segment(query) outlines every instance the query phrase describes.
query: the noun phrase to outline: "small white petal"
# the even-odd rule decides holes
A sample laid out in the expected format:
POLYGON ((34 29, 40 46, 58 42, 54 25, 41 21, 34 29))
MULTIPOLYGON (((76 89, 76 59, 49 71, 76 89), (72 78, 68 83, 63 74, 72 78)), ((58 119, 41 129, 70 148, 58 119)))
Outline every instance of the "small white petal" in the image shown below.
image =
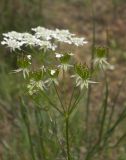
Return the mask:
POLYGON ((51 75, 54 75, 56 71, 55 70, 51 70, 51 75))

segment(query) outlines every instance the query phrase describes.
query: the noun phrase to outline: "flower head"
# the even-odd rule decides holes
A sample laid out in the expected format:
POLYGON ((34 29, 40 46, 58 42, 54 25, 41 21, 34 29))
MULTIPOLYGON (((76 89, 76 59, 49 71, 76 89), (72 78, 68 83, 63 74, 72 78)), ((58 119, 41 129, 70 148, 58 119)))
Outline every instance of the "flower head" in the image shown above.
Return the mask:
MULTIPOLYGON (((87 43, 84 38, 80 38, 75 35, 68 30, 62 29, 64 30, 56 29, 53 30, 38 26, 39 27, 33 28, 32 29, 33 33, 26 33, 28 32, 21 33, 14 31, 6 33, 3 34, 3 40, 0 44, 5 45, 10 48, 11 51, 15 51, 16 49, 20 50, 18 57, 17 63, 18 65, 18 69, 14 70, 13 73, 22 72, 24 77, 29 83, 27 87, 31 95, 41 90, 45 89, 53 83, 54 84, 58 85, 58 82, 59 72, 65 72, 69 69, 73 70, 74 69, 74 65, 70 64, 72 56, 73 58, 73 53, 68 52, 62 53, 58 53, 58 44, 61 43, 72 44, 76 46, 81 46, 87 43), (37 61, 34 61, 30 53, 30 52, 33 48, 35 48, 43 51, 40 53, 44 53, 41 58, 43 58, 42 61, 42 67, 40 67, 40 62, 39 60, 39 64, 32 67, 33 63, 37 61), (55 68, 50 68, 51 64, 50 60, 54 58, 55 58, 56 62, 55 68), (43 59, 46 57, 49 57, 49 62, 43 59), (30 50, 26 51, 25 51, 29 46, 30 50), (51 53, 53 54, 51 55, 47 55, 51 53)), ((77 76, 76 79, 77 86, 81 86, 82 89, 84 85, 85 87, 89 83, 88 76, 86 77, 87 71, 83 71, 80 75, 79 71, 79 67, 76 67, 75 71, 77 76)), ((33 50, 32 54, 35 51, 33 50)))
POLYGON ((49 77, 46 81, 47 84, 50 85, 53 83, 57 85, 59 84, 59 83, 57 79, 58 79, 59 71, 58 69, 49 69, 48 71, 49 77))
POLYGON ((60 63, 60 65, 58 65, 58 67, 66 72, 67 71, 69 67, 73 67, 73 65, 70 65, 69 62, 71 58, 72 55, 73 57, 73 54, 71 53, 60 54, 56 53, 56 57, 59 59, 60 63))
POLYGON ((40 90, 44 91, 42 90, 46 89, 45 82, 41 80, 39 81, 35 81, 34 79, 30 79, 30 81, 28 85, 27 86, 29 94, 32 95, 35 93, 40 91, 40 90))
POLYGON ((9 47, 11 51, 15 51, 16 49, 21 50, 22 45, 23 47, 24 42, 20 42, 14 39, 12 39, 4 38, 4 40, 0 43, 3 45, 7 45, 7 47, 9 47))
POLYGON ((87 41, 85 41, 85 38, 79 38, 75 36, 75 34, 70 33, 69 30, 62 30, 58 29, 54 30, 47 29, 43 27, 37 26, 39 27, 33 28, 31 29, 35 32, 35 36, 40 39, 43 40, 52 41, 50 40, 55 40, 59 42, 63 42, 69 44, 73 44, 77 46, 81 46, 87 43, 87 41))
POLYGON ((36 71, 34 71, 29 73, 29 84, 27 86, 29 94, 31 95, 37 92, 42 91, 45 89, 46 89, 45 73, 45 68, 42 68, 36 71))
POLYGON ((94 66, 103 70, 108 69, 114 69, 114 66, 113 66, 107 62, 107 57, 106 59, 107 53, 107 49, 104 47, 100 47, 96 48, 96 56, 94 60, 94 66))
POLYGON ((92 83, 96 83, 98 82, 91 81, 90 78, 90 72, 89 68, 85 65, 84 65, 78 64, 80 65, 75 65, 75 70, 76 74, 70 77, 77 79, 76 80, 76 86, 80 86, 81 91, 84 87, 87 88, 88 88, 89 84, 92 83))
POLYGON ((23 77, 26 79, 27 76, 28 78, 30 70, 29 67, 31 64, 31 55, 28 55, 22 58, 19 58, 17 61, 18 66, 19 68, 15 70, 12 71, 12 73, 16 73, 21 72, 23 73, 23 77))

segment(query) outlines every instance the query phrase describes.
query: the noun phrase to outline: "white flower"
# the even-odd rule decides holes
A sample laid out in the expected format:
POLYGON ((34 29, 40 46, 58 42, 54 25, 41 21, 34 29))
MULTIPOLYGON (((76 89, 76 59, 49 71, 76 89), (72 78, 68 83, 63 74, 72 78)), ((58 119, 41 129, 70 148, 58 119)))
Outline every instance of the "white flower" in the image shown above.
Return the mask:
POLYGON ((58 65, 58 69, 59 67, 60 69, 65 71, 66 73, 68 69, 68 68, 73 67, 73 65, 67 64, 63 63, 65 64, 62 64, 58 65))
POLYGON ((86 88, 88 89, 90 83, 91 84, 98 83, 100 82, 95 82, 88 79, 83 79, 78 75, 72 75, 71 77, 76 79, 76 86, 78 87, 79 86, 81 90, 85 87, 86 88))
POLYGON ((27 68, 20 68, 16 70, 13 70, 12 73, 15 73, 22 72, 23 74, 24 79, 27 77, 25 76, 29 76, 29 69, 27 68))
POLYGON ((31 59, 31 55, 27 55, 27 57, 30 61, 31 59))
POLYGON ((26 46, 40 47, 40 49, 49 49, 54 50, 58 47, 56 45, 51 43, 51 42, 46 39, 42 40, 36 37, 36 36, 29 33, 20 33, 13 31, 11 32, 10 32, 3 34, 4 38, 4 39, 1 43, 2 45, 6 45, 14 51, 16 49, 21 49, 21 46, 25 45, 26 46))
POLYGON ((40 40, 36 38, 36 37, 31 34, 27 33, 24 33, 22 39, 23 43, 27 46, 36 46, 40 41, 40 40))
POLYGON ((72 44, 71 40, 69 39, 73 36, 75 35, 73 34, 72 34, 67 30, 62 30, 56 29, 55 31, 55 35, 54 33, 53 38, 60 42, 69 43, 67 44, 72 44))
POLYGON ((63 57, 63 54, 55 53, 56 57, 56 58, 60 58, 63 57))
POLYGON ((79 38, 75 36, 75 34, 70 33, 69 30, 58 30, 60 29, 52 30, 48 29, 38 26, 40 27, 32 28, 32 30, 36 33, 33 35, 29 33, 21 33, 14 31, 6 33, 3 34, 4 38, 4 40, 0 43, 3 45, 5 45, 6 44, 10 49, 14 51, 16 49, 21 49, 21 48, 23 45, 37 47, 37 46, 41 48, 39 49, 46 49, 44 50, 50 49, 54 51, 57 47, 57 45, 52 43, 52 42, 56 42, 54 40, 61 42, 67 43, 69 44, 73 44, 77 46, 81 46, 86 43, 88 42, 83 38, 79 38))
POLYGON ((15 31, 10 31, 12 32, 4 33, 3 32, 3 36, 9 38, 7 39, 12 39, 20 41, 22 40, 23 34, 15 31))
POLYGON ((63 54, 59 53, 55 53, 55 57, 58 58, 59 58, 63 57, 67 55, 72 56, 75 54, 71 53, 63 54))
POLYGON ((46 89, 45 82, 41 80, 40 81, 36 81, 33 79, 31 79, 27 87, 29 91, 29 94, 32 95, 40 90, 44 91, 42 90, 46 89))
POLYGON ((0 43, 3 45, 7 45, 7 47, 9 47, 11 51, 15 51, 17 49, 21 50, 21 46, 25 43, 21 42, 20 42, 14 39, 10 39, 4 38, 4 40, 0 43))
POLYGON ((43 27, 37 26, 39 27, 33 28, 31 29, 35 32, 35 36, 38 38, 41 38, 43 40, 47 40, 47 41, 52 39, 53 34, 54 34, 56 33, 52 30, 47 29, 43 27))
POLYGON ((44 65, 43 64, 40 68, 40 69, 42 72, 46 72, 46 69, 44 65))
POLYGON ((50 49, 54 51, 57 47, 57 46, 52 44, 51 42, 47 41, 39 40, 41 41, 37 41, 39 42, 35 45, 38 46, 41 48, 39 49, 50 49))
POLYGON ((55 70, 51 70, 50 73, 52 75, 53 75, 57 72, 55 70))
POLYGON ((54 69, 48 70, 49 76, 49 78, 44 82, 48 84, 49 87, 52 83, 53 83, 57 85, 59 84, 58 80, 57 80, 59 72, 56 68, 55 70, 54 69))
POLYGON ((57 85, 59 84, 58 80, 56 78, 52 77, 50 78, 49 78, 44 82, 48 84, 49 87, 52 83, 53 83, 57 85))
POLYGON ((72 37, 71 40, 71 42, 77 46, 83 46, 83 45, 88 43, 89 42, 85 41, 85 38, 80 38, 72 37))
POLYGON ((31 29, 35 32, 35 35, 36 37, 41 39, 43 40, 47 40, 51 41, 53 39, 57 40, 57 41, 66 43, 71 44, 73 44, 77 46, 81 46, 87 43, 87 41, 85 41, 85 38, 81 38, 75 37, 75 34, 70 33, 69 30, 58 30, 60 29, 53 30, 47 29, 43 27, 39 27, 41 26, 34 28, 31 29))
POLYGON ((115 67, 107 62, 107 58, 103 57, 101 58, 95 58, 94 63, 95 66, 99 66, 99 68, 105 70, 105 69, 109 69, 113 70, 114 68, 115 67))
POLYGON ((74 36, 76 35, 71 33, 67 30, 62 30, 56 29, 56 33, 54 37, 56 39, 60 42, 68 43, 69 44, 73 44, 77 46, 81 46, 87 43, 87 41, 85 41, 85 38, 78 38, 74 36))

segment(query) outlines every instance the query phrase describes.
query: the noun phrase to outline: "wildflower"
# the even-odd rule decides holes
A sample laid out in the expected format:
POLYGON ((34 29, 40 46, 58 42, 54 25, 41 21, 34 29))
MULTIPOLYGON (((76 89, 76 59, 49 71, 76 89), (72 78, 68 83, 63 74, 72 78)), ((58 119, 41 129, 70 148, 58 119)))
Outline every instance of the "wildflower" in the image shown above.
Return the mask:
POLYGON ((56 35, 55 33, 53 37, 57 40, 57 41, 66 43, 71 44, 72 44, 71 39, 70 38, 75 35, 73 34, 72 34, 67 30, 62 30, 56 29, 55 31, 56 35))
POLYGON ((55 53, 56 58, 59 58, 63 57, 63 54, 55 53))
POLYGON ((31 55, 28 55, 22 58, 19 58, 17 62, 19 67, 18 69, 12 71, 12 73, 15 73, 22 72, 23 74, 24 79, 26 79, 27 76, 28 78, 30 70, 29 67, 31 64, 31 55))
POLYGON ((39 27, 33 28, 31 29, 35 32, 35 36, 40 39, 50 41, 54 39, 55 40, 59 42, 63 42, 69 44, 73 44, 77 46, 81 46, 87 43, 87 41, 85 41, 85 38, 79 38, 75 36, 75 34, 70 33, 69 30, 58 30, 60 29, 53 30, 47 29, 43 27, 37 26, 39 27))
POLYGON ((15 51, 16 49, 21 50, 21 46, 23 46, 24 42, 20 42, 14 39, 10 39, 4 38, 4 40, 0 43, 3 45, 7 45, 7 47, 9 47, 11 51, 15 51))
MULTIPOLYGON (((26 33, 28 32, 21 33, 14 31, 6 33, 3 34, 4 37, 2 42, 0 43, 3 45, 7 45, 7 47, 9 47, 11 51, 15 51, 16 49, 21 50, 22 47, 35 47, 41 50, 41 49, 47 52, 47 50, 55 51, 58 47, 57 42, 61 42, 69 44, 73 44, 77 46, 81 46, 87 43, 87 41, 85 41, 85 38, 79 38, 74 34, 70 33, 69 30, 64 30, 57 29, 53 30, 38 26, 39 27, 33 28, 32 29, 33 33, 26 33)), ((25 54, 19 54, 18 61, 17 60, 18 66, 19 68, 13 71, 13 73, 23 72, 23 77, 29 81, 29 83, 27 87, 29 91, 30 96, 31 95, 41 90, 47 89, 46 88, 46 87, 52 84, 52 83, 58 85, 58 75, 60 71, 63 72, 68 70, 68 69, 73 67, 74 66, 70 64, 70 61, 73 55, 72 53, 55 53, 54 55, 57 60, 60 63, 57 65, 57 69, 48 69, 48 65, 51 63, 47 63, 43 60, 43 63, 46 63, 46 64, 47 68, 44 67, 44 65, 34 71, 32 71, 32 66, 31 68, 32 62, 32 58, 30 54, 26 55, 26 51, 25 54)), ((77 74, 76 80, 77 86, 81 86, 82 89, 84 85, 86 87, 89 82, 88 78, 86 79, 82 79, 84 78, 77 74)))
POLYGON ((47 40, 45 41, 51 40, 53 36, 55 33, 53 30, 50 30, 43 27, 37 26, 39 27, 33 28, 32 27, 32 31, 36 32, 35 33, 35 35, 37 38, 41 38, 43 40, 47 40))
POLYGON ((58 47, 56 45, 51 43, 50 41, 38 39, 36 36, 29 33, 20 33, 13 31, 11 32, 9 32, 5 34, 3 34, 4 38, 2 42, 1 43, 2 45, 6 45, 12 50, 10 51, 15 51, 13 50, 17 49, 21 50, 21 48, 24 44, 26 46, 39 47, 41 49, 49 49, 54 50, 58 47))
POLYGON ((30 76, 29 75, 30 70, 27 68, 18 68, 20 69, 13 70, 12 73, 15 73, 22 72, 23 74, 24 79, 26 79, 26 76, 30 76))
POLYGON ((29 94, 32 95, 40 90, 42 90, 42 92, 45 88, 46 90, 45 82, 41 80, 37 81, 33 79, 30 79, 30 81, 28 85, 27 86, 29 94))
POLYGON ((51 70, 50 73, 52 76, 57 72, 55 70, 51 70))
POLYGON ((52 42, 47 41, 39 40, 41 41, 37 41, 39 42, 35 45, 41 48, 39 49, 50 49, 54 51, 57 47, 56 45, 51 43, 52 42))
POLYGON ((46 71, 46 69, 44 65, 43 64, 40 68, 40 71, 44 74, 46 71))
POLYGON ((52 85, 50 84, 53 83, 57 85, 59 84, 57 78, 58 78, 59 70, 57 69, 58 70, 50 69, 52 70, 48 70, 49 76, 49 77, 46 81, 47 84, 48 82, 48 85, 52 85))
POLYGON ((107 58, 103 57, 104 58, 95 58, 94 61, 94 65, 103 70, 108 69, 109 69, 113 70, 114 68, 114 66, 107 62, 107 58))
POLYGON ((76 86, 80 86, 81 91, 84 87, 87 88, 88 88, 89 84, 92 83, 96 83, 98 82, 91 81, 90 78, 90 71, 88 67, 84 65, 75 65, 75 69, 76 75, 71 76, 71 77, 76 79, 76 86))
POLYGON ((44 49, 46 50, 50 49, 54 51, 57 47, 57 45, 52 43, 57 41, 59 42, 63 42, 69 44, 73 44, 77 46, 81 46, 86 43, 88 42, 84 40, 86 39, 84 38, 79 38, 75 36, 75 34, 70 33, 69 30, 58 30, 60 29, 53 30, 47 29, 43 27, 36 27, 31 29, 36 33, 32 34, 25 32, 26 33, 21 33, 14 31, 6 33, 3 34, 4 38, 2 42, 1 43, 2 45, 6 45, 12 50, 10 51, 15 51, 15 49, 17 49, 21 50, 21 48, 23 45, 27 46, 40 47, 40 49, 44 49))
POLYGON ((97 48, 96 49, 96 56, 94 60, 94 66, 95 66, 103 70, 108 69, 114 69, 114 66, 113 66, 107 62, 107 58, 106 57, 107 53, 107 49, 104 47, 99 47, 97 48))
POLYGON ((29 94, 31 95, 39 91, 44 91, 42 90, 46 89, 46 83, 44 77, 45 79, 45 68, 43 65, 39 70, 35 71, 29 73, 29 80, 30 78, 29 83, 27 86, 29 94))
POLYGON ((85 38, 78 38, 75 37, 71 38, 72 45, 73 44, 77 46, 83 46, 83 45, 88 43, 89 42, 85 41, 85 38))
POLYGON ((36 37, 31 34, 27 33, 23 33, 22 36, 22 42, 27 46, 36 46, 40 41, 40 40, 36 38, 36 37))
POLYGON ((3 36, 9 39, 14 40, 21 41, 23 36, 23 34, 15 31, 10 31, 12 32, 4 33, 3 32, 3 36))
POLYGON ((31 55, 27 55, 27 57, 30 61, 31 59, 31 55))
POLYGON ((60 60, 60 65, 58 65, 58 67, 66 72, 67 71, 69 67, 73 67, 73 66, 69 64, 69 61, 72 55, 73 57, 73 54, 71 53, 60 54, 56 53, 56 57, 60 60))

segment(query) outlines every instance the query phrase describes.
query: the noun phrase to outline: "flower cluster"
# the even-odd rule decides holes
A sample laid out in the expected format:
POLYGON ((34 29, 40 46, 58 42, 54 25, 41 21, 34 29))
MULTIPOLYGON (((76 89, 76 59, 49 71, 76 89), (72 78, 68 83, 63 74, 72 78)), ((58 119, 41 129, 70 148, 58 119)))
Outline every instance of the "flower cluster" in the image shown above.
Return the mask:
POLYGON ((109 69, 113 70, 114 68, 115 67, 107 62, 107 57, 106 59, 107 55, 107 49, 104 47, 97 47, 96 50, 96 56, 94 60, 94 66, 98 68, 99 68, 104 71, 104 70, 109 69))
POLYGON ((19 33, 15 31, 10 32, 6 33, 3 34, 4 37, 2 42, 1 43, 2 45, 6 45, 12 50, 10 51, 15 51, 16 49, 21 50, 21 47, 26 46, 37 47, 41 49, 45 49, 56 50, 57 46, 56 42, 62 42, 70 44, 73 44, 77 46, 81 46, 86 43, 88 42, 84 40, 86 39, 84 38, 79 38, 72 34, 67 30, 60 30, 58 29, 54 30, 50 30, 42 27, 38 27, 36 28, 32 28, 32 30, 34 33, 35 34, 25 33, 19 33), (53 41, 55 41, 55 45, 54 43, 53 41))
POLYGON ((80 64, 76 64, 78 65, 75 65, 75 72, 76 74, 70 77, 72 77, 76 79, 76 86, 80 86, 81 90, 85 87, 86 88, 88 88, 89 84, 92 83, 96 83, 98 82, 91 81, 90 78, 91 74, 90 70, 86 64, 84 65, 80 64))
POLYGON ((4 38, 2 42, 0 43, 3 45, 7 45, 7 47, 9 47, 11 51, 15 51, 16 49, 21 50, 21 47, 25 46, 25 47, 29 46, 34 47, 39 47, 41 49, 45 48, 48 49, 55 50, 57 46, 52 44, 50 41, 46 40, 41 40, 36 37, 36 36, 29 33, 20 33, 13 31, 11 32, 9 32, 5 34, 3 34, 4 38))
POLYGON ((73 44, 77 46, 82 46, 82 45, 87 43, 87 41, 85 41, 85 38, 79 38, 74 36, 76 35, 71 33, 67 30, 60 30, 58 29, 54 30, 50 30, 42 27, 39 27, 35 28, 31 28, 33 29, 31 30, 35 32, 35 36, 40 39, 45 40, 55 40, 59 42, 65 42, 63 43, 73 44))
MULTIPOLYGON (((60 30, 58 29, 52 30, 41 27, 36 27, 38 28, 32 28, 32 30, 33 34, 29 33, 19 33, 14 31, 6 33, 3 34, 4 37, 2 42, 0 44, 5 45, 10 48, 11 51, 16 51, 20 50, 22 54, 18 54, 18 58, 17 61, 19 69, 13 71, 14 73, 21 72, 23 73, 23 77, 27 80, 28 84, 27 86, 29 94, 31 95, 36 93, 42 90, 46 90, 49 86, 53 84, 58 85, 59 83, 59 73, 64 73, 64 74, 70 70, 71 75, 70 77, 75 79, 75 85, 81 89, 85 88, 83 87, 88 88, 89 83, 97 83, 95 82, 90 80, 91 74, 90 69, 85 65, 79 64, 73 64, 72 65, 71 60, 74 56, 73 57, 74 54, 69 52, 61 53, 59 52, 58 47, 58 43, 61 42, 78 46, 82 46, 88 42, 84 38, 80 38, 76 37, 76 35, 71 33, 67 30, 60 30), (41 53, 42 54, 47 56, 45 57, 50 57, 50 53, 52 57, 53 57, 52 61, 47 63, 41 62, 41 68, 39 64, 36 68, 32 67, 32 62, 33 56, 25 51, 26 47, 30 47, 30 49, 32 49, 36 47, 39 49, 43 49, 41 53), (50 50, 52 52, 47 52, 50 50), (55 59, 56 63, 54 63, 55 61, 53 61, 55 59)), ((104 56, 105 56, 105 50, 101 49, 97 51, 97 56, 94 61, 94 64, 100 67, 100 68, 104 67, 109 66, 104 56)))

